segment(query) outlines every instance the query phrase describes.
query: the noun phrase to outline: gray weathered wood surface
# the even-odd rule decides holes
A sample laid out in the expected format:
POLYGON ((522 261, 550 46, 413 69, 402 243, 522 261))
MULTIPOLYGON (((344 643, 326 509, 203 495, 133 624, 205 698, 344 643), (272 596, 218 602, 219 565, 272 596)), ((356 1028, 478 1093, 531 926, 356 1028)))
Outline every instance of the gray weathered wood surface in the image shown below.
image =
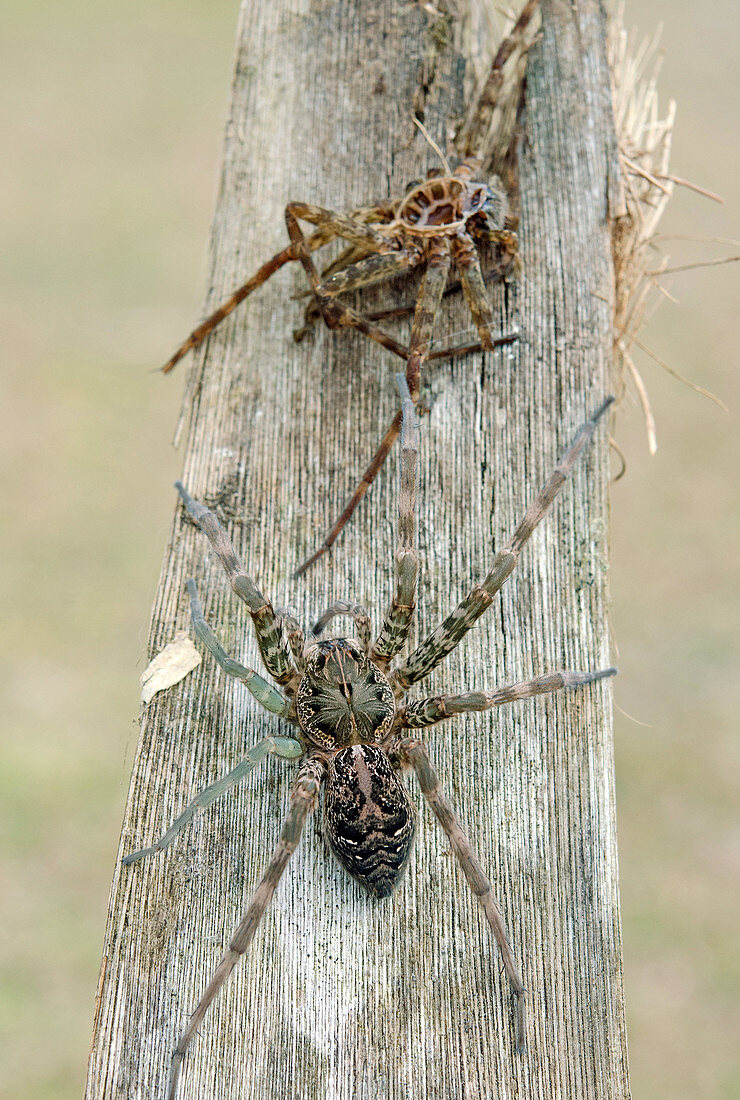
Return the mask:
MULTIPOLYGON (((182 1097, 431 1100, 487 1098, 625 1098, 628 1094, 622 988, 609 684, 456 720, 428 732, 432 757, 494 883, 530 993, 528 1054, 513 1056, 509 998, 495 947, 429 810, 421 808, 418 841, 408 874, 396 896, 380 903, 368 897, 331 861, 316 823, 309 828, 247 958, 210 1014, 184 1065, 182 1097)), ((530 55, 525 138, 521 151, 523 274, 517 287, 491 291, 502 331, 520 330, 514 348, 429 367, 422 385, 430 413, 422 418, 419 509, 422 574, 417 633, 428 630, 480 576, 580 423, 609 390, 613 291, 607 218, 614 168, 603 14, 595 0, 543 0, 543 34, 530 55)), ((184 483, 228 516, 236 545, 262 589, 309 624, 334 598, 349 594, 379 613, 390 594, 397 476, 394 455, 335 550, 298 583, 290 577, 347 496, 396 406, 390 356, 361 337, 319 329, 299 347, 290 338, 302 310, 290 296, 305 284, 294 264, 269 282, 211 338, 205 360, 196 356, 191 430, 185 456, 184 483)), ((222 180, 213 231, 208 309, 286 240, 282 207, 292 197, 344 209, 396 192, 435 159, 410 121, 425 57, 427 125, 441 144, 462 109, 462 27, 453 23, 449 46, 422 7, 392 0, 243 3, 222 180)), ((115 871, 88 1084, 87 1098, 161 1098, 173 1046, 275 845, 293 768, 271 760, 151 861, 115 871)), ((496 604, 418 694, 491 687, 557 668, 596 668, 607 664, 607 434, 603 426, 496 604)), ((120 853, 151 843, 199 789, 234 765, 249 744, 279 725, 207 659, 186 681, 156 699, 145 712, 120 853)), ((208 619, 233 653, 260 667, 244 608, 232 594, 202 535, 177 513, 154 612, 152 654, 189 623, 184 579, 196 575, 208 619)), ((444 329, 468 335, 470 323, 463 303, 446 304, 444 329)))

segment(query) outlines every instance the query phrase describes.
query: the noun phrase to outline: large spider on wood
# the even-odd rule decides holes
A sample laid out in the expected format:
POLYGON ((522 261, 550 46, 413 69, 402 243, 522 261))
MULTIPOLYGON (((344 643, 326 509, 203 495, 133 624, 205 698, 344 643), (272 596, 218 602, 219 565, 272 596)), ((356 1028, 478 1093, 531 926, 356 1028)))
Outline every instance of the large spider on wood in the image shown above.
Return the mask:
POLYGON ((283 692, 227 654, 205 621, 193 579, 187 582, 194 632, 226 673, 242 681, 261 705, 295 726, 293 736, 272 736, 259 741, 230 773, 201 792, 156 843, 123 858, 127 865, 167 847, 196 812, 210 804, 270 754, 301 761, 276 850, 223 957, 195 1010, 173 1053, 167 1098, 174 1100, 183 1058, 209 1007, 253 937, 324 784, 323 824, 328 843, 341 865, 375 897, 387 897, 398 884, 408 861, 415 830, 415 813, 398 771, 412 767, 495 937, 513 995, 516 1050, 525 1049, 524 986, 490 882, 440 786, 426 747, 415 732, 461 713, 486 710, 513 701, 587 684, 615 674, 614 667, 592 672, 558 671, 491 691, 477 691, 405 701, 408 689, 426 676, 452 651, 487 608, 515 567, 522 548, 551 505, 612 399, 608 399, 583 426, 540 492, 533 499, 508 544, 496 554, 489 573, 411 654, 396 661, 406 641, 414 610, 418 572, 415 513, 417 443, 414 405, 403 375, 397 375, 402 397, 402 445, 394 596, 374 641, 367 611, 349 601, 339 601, 328 608, 313 629, 317 639, 333 617, 350 616, 357 638, 337 637, 308 644, 294 619, 276 612, 245 571, 217 517, 176 483, 185 507, 209 539, 237 595, 248 605, 265 668, 283 692))
MULTIPOLYGON (((492 330, 493 318, 480 265, 481 247, 493 244, 497 253, 492 274, 507 276, 517 267, 518 241, 508 221, 508 201, 502 189, 484 176, 481 158, 470 153, 454 170, 420 124, 416 121, 441 158, 445 169, 430 169, 425 180, 412 182, 404 196, 342 214, 319 206, 289 201, 284 212, 291 244, 268 261, 192 332, 162 369, 167 374, 188 351, 197 347, 249 295, 289 261, 299 261, 305 269, 316 307, 329 329, 347 327, 357 329, 406 361, 406 378, 413 402, 417 403, 422 362, 512 343, 515 336, 495 336, 492 330), (415 306, 409 345, 401 344, 374 321, 339 300, 339 295, 373 284, 378 284, 418 269, 424 271, 415 306), (456 270, 481 342, 431 352, 431 343, 435 321, 453 266, 456 270), (319 275, 311 254, 338 238, 349 245, 340 256, 319 275), (299 225, 303 221, 318 228, 307 237, 299 225)), ((528 0, 510 34, 501 42, 467 130, 470 140, 479 139, 482 127, 490 119, 502 84, 504 65, 518 45, 522 46, 538 0, 528 0)), ((352 497, 316 552, 295 571, 298 577, 331 547, 380 470, 401 429, 400 409, 388 428, 352 497)))

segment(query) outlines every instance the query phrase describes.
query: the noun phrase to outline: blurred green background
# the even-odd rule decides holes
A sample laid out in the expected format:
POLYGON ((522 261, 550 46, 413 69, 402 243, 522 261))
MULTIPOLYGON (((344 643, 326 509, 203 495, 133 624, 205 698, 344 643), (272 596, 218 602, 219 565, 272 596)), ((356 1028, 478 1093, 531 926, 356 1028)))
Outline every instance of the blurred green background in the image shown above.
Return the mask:
MULTIPOLYGON (((82 1093, 109 886, 137 731, 138 691, 149 615, 174 503, 171 486, 181 461, 170 445, 183 379, 152 373, 197 318, 230 77, 237 0, 22 3, 10 1, 0 48, 3 159, 0 165, 3 477, 0 795, 1 891, 0 990, 0 1097, 64 1100, 82 1093)), ((618 660, 616 750, 627 1005, 634 1098, 740 1098, 738 738, 737 601, 738 469, 737 268, 725 265, 672 276, 670 286, 680 305, 664 304, 642 338, 662 358, 724 399, 729 415, 674 381, 646 358, 640 362, 658 420, 659 455, 649 458, 640 411, 626 404, 620 411, 616 436, 629 461, 627 475, 613 487, 613 626, 618 660)), ((632 1, 627 14, 647 33, 665 19, 663 93, 679 101, 673 170, 725 196, 723 207, 679 189, 662 229, 667 233, 738 237, 738 9, 728 0, 703 8, 655 0, 648 9, 632 1)), ((669 247, 676 263, 732 254, 733 246, 675 241, 669 247)))

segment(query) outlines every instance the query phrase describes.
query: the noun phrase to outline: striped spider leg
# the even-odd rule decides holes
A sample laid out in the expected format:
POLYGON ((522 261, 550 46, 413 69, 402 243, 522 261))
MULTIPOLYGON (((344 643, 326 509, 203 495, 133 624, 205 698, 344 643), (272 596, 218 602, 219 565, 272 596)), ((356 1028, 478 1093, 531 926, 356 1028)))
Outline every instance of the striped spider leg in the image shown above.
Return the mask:
POLYGON ((401 656, 414 614, 419 566, 416 547, 416 414, 405 375, 397 375, 402 407, 400 479, 393 596, 376 635, 366 609, 346 599, 333 603, 316 622, 313 640, 307 643, 298 624, 287 613, 275 611, 243 567, 217 518, 178 484, 183 503, 209 539, 237 595, 248 605, 265 667, 281 690, 226 653, 204 618, 193 580, 188 582, 194 633, 225 672, 243 682, 261 705, 293 726, 290 736, 274 734, 257 743, 231 772, 195 797, 160 840, 125 857, 127 865, 166 848, 197 811, 209 805, 271 753, 299 761, 288 808, 273 855, 222 958, 177 1043, 172 1059, 166 1100, 175 1100, 181 1070, 187 1051, 208 1010, 254 936, 323 787, 324 836, 341 866, 374 897, 388 897, 399 884, 410 856, 417 817, 398 771, 413 768, 424 796, 441 825, 497 943, 514 1000, 514 1049, 525 1047, 525 988, 491 883, 444 794, 418 731, 461 713, 485 710, 544 693, 583 686, 614 674, 614 669, 580 672, 560 671, 488 692, 477 691, 406 701, 407 688, 424 677, 453 649, 489 605, 514 567, 519 553, 566 480, 611 399, 588 420, 541 491, 535 497, 507 546, 498 554, 488 575, 438 628, 407 657, 401 656), (352 620, 357 637, 320 637, 339 615, 352 620))

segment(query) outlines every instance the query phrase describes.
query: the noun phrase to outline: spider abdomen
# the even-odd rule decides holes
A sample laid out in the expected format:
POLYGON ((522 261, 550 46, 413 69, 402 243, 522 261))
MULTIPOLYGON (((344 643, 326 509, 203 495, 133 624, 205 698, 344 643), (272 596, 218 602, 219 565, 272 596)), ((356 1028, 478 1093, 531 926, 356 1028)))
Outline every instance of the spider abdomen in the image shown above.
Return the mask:
POLYGON ((375 897, 385 897, 393 891, 404 872, 411 850, 415 829, 415 814, 404 785, 392 767, 386 753, 376 745, 358 744, 343 748, 331 758, 328 768, 324 805, 324 829, 331 848, 341 865, 375 897))

